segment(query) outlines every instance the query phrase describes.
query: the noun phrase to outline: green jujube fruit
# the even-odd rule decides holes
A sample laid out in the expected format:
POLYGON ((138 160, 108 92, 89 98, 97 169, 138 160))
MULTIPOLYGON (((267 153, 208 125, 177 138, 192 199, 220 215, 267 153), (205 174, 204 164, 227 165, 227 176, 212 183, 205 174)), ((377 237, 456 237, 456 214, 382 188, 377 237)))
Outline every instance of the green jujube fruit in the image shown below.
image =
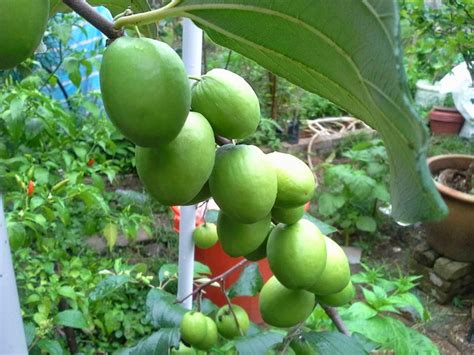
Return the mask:
POLYGON ((324 236, 314 224, 307 220, 301 219, 297 223, 289 225, 280 224, 275 227, 270 234, 267 246, 267 257, 271 270, 278 280, 286 287, 292 289, 306 289, 315 284, 323 271, 326 263, 326 247, 324 236))
POLYGON ((260 120, 260 107, 258 99, 251 86, 241 77, 225 69, 213 69, 201 77, 201 80, 195 83, 192 89, 192 109, 203 114, 208 119, 216 134, 223 136, 230 139, 242 139, 255 132, 260 120))
POLYGON ((251 224, 244 224, 237 221, 227 215, 222 211, 220 211, 218 216, 217 225, 217 233, 222 247, 225 253, 233 257, 244 256, 256 250, 264 241, 271 226, 271 218, 270 214, 261 220, 251 224))
POLYGON ((218 338, 218 332, 217 327, 215 323, 211 318, 206 316, 205 318, 206 322, 206 334, 203 340, 193 345, 196 349, 207 351, 217 344, 218 338))
POLYGON ((246 259, 250 261, 258 261, 262 259, 266 258, 266 251, 268 239, 269 236, 275 225, 271 224, 270 228, 264 241, 259 245, 257 249, 256 249, 252 252, 246 255, 245 256, 246 259))
POLYGON ((186 203, 182 204, 185 205, 194 205, 209 199, 211 196, 211 194, 209 184, 207 181, 196 196, 186 203))
POLYGON ((184 344, 181 341, 178 348, 174 348, 170 349, 170 354, 173 355, 183 354, 190 355, 195 355, 196 353, 196 352, 192 347, 188 347, 184 344))
POLYGON ((232 218, 242 223, 254 223, 267 217, 272 209, 276 197, 277 189, 277 180, 275 170, 268 160, 266 156, 259 148, 249 145, 233 145, 229 144, 219 148, 216 153, 216 161, 209 182, 212 195, 215 201, 222 211, 232 218))
POLYGON ((180 205, 188 202, 200 191, 208 179, 214 165, 215 153, 215 143, 212 129, 207 121, 201 114, 190 112, 185 124, 178 136, 171 143, 155 148, 136 147, 136 166, 139 177, 145 188, 151 196, 161 203, 167 205, 180 205))
POLYGON ((306 319, 311 313, 315 305, 315 299, 314 294, 304 290, 292 290, 285 287, 279 282, 274 275, 263 285, 259 298, 259 307, 263 320, 268 324, 277 327, 291 327, 306 319))
POLYGON ((185 313, 181 322, 180 327, 181 338, 187 343, 193 346, 203 341, 207 334, 207 320, 205 315, 200 312, 190 311, 185 313))
POLYGON ((215 318, 218 331, 224 338, 231 339, 241 336, 240 331, 241 330, 243 335, 246 334, 250 324, 249 318, 247 312, 241 307, 237 305, 233 304, 232 309, 238 322, 238 326, 231 311, 230 310, 228 305, 221 307, 218 311, 215 318))
POLYGON ((38 46, 44 34, 49 16, 49 0, 0 0, 0 70, 10 69, 19 64, 32 55, 38 46))
POLYGON ((349 282, 342 290, 336 293, 328 295, 320 296, 316 296, 317 300, 321 303, 331 306, 335 307, 339 307, 344 305, 350 302, 355 296, 355 289, 352 283, 353 282, 349 282))
POLYGON ((188 77, 183 62, 173 49, 165 43, 147 38, 141 38, 119 37, 104 51, 100 72, 100 85, 105 109, 110 119, 123 135, 140 147, 154 147, 171 142, 179 133, 185 122, 190 109, 191 95, 188 77))
POLYGON ((302 206, 312 198, 314 194, 316 186, 316 182, 313 174, 310 168, 301 160, 290 154, 275 152, 267 154, 267 156, 277 172, 278 192, 275 204, 276 207, 295 207, 302 206))
POLYGON ((213 246, 217 243, 218 239, 217 231, 216 229, 216 225, 212 223, 205 223, 194 229, 192 236, 196 247, 203 249, 207 249, 213 246))
POLYGON ((327 255, 325 267, 319 278, 315 284, 308 288, 309 291, 318 295, 327 295, 336 293, 342 290, 350 281, 350 266, 346 255, 343 249, 334 241, 331 238, 325 237, 327 255))
POLYGON ((305 212, 305 207, 303 204, 302 206, 291 208, 285 208, 273 207, 271 214, 273 219, 277 222, 285 224, 293 224, 299 221, 303 216, 305 212))

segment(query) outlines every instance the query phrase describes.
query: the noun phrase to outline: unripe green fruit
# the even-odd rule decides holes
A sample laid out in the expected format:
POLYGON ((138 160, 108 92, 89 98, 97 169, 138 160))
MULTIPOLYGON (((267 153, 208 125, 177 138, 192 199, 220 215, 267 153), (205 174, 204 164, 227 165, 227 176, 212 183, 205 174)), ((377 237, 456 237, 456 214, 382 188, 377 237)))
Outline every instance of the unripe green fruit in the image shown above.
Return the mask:
POLYGON ((217 243, 218 239, 217 231, 216 229, 216 225, 212 223, 205 223, 200 226, 194 229, 192 236, 195 244, 198 248, 205 249, 209 248, 213 246, 217 243))
POLYGON ((271 212, 272 218, 276 221, 280 223, 287 224, 293 224, 299 221, 303 216, 305 212, 305 207, 304 205, 292 208, 284 208, 274 207, 271 212))
POLYGON ((138 175, 145 188, 151 196, 161 203, 167 205, 180 205, 189 201, 199 193, 210 176, 214 164, 215 154, 215 145, 213 132, 209 124, 202 115, 191 111, 185 124, 177 137, 171 143, 155 148, 136 147, 136 164, 138 175))
POLYGON ((255 93, 249 84, 241 77, 227 70, 221 69, 213 69, 205 75, 201 77, 201 80, 195 83, 192 89, 192 109, 203 114, 210 122, 216 134, 223 136, 230 139, 241 139, 251 134, 256 130, 260 120, 260 107, 258 99, 255 93))
POLYGON ((206 338, 207 332, 207 318, 203 313, 192 311, 188 311, 190 312, 185 313, 181 322, 180 326, 181 338, 187 343, 193 346, 201 342, 206 338))
POLYGON ((291 289, 306 289, 315 284, 323 271, 326 263, 326 247, 324 236, 314 224, 307 220, 301 219, 297 223, 289 225, 281 224, 277 225, 270 234, 267 246, 267 256, 270 267, 273 273, 284 286, 291 289))
POLYGON ((334 241, 331 238, 325 237, 326 247, 327 253, 325 269, 323 271, 315 284, 308 288, 308 291, 315 293, 317 295, 327 295, 336 293, 342 290, 350 281, 350 269, 347 257, 342 248, 334 241))
POLYGON ((264 354, 267 355, 296 355, 294 351, 291 347, 287 347, 283 353, 281 347, 282 344, 278 344, 268 349, 264 354))
POLYGON ((198 343, 194 345, 197 349, 207 351, 217 344, 218 337, 218 333, 216 324, 215 323, 211 318, 207 317, 205 317, 206 323, 205 330, 206 328, 206 334, 203 340, 198 343))
POLYGON ((196 196, 186 203, 182 204, 185 205, 194 205, 209 199, 211 196, 211 194, 208 181, 206 182, 196 196))
POLYGON ((350 302, 355 296, 355 289, 352 283, 353 282, 349 282, 342 290, 336 293, 328 295, 320 296, 316 296, 319 302, 327 305, 335 307, 339 307, 344 305, 350 302))
POLYGON ((32 55, 38 46, 43 36, 47 23, 49 15, 49 0, 0 0, 0 70, 10 69, 19 64, 32 55))
POLYGON ((303 205, 313 197, 316 186, 315 178, 310 168, 301 160, 290 154, 276 152, 267 154, 267 156, 277 172, 278 188, 278 192, 275 204, 276 207, 297 207, 303 205))
POLYGON ((184 354, 188 355, 192 355, 196 354, 196 352, 192 347, 188 347, 184 344, 181 341, 177 350, 176 348, 172 348, 170 351, 170 354, 173 355, 184 354))
POLYGON ((311 313, 315 305, 315 298, 313 294, 304 290, 292 290, 285 287, 273 275, 265 284, 260 292, 259 303, 260 312, 264 321, 268 324, 277 327, 291 327, 306 319, 311 313))
POLYGON ((215 318, 218 331, 224 338, 231 339, 241 336, 239 329, 241 330, 243 335, 245 335, 249 327, 250 323, 248 315, 245 310, 241 307, 237 305, 232 305, 232 309, 238 321, 238 326, 231 311, 230 310, 228 304, 219 309, 217 313, 215 318))
POLYGON ((277 182, 275 170, 268 160, 265 154, 258 147, 247 145, 233 145, 229 144, 221 147, 217 150, 215 164, 209 182, 212 195, 214 199, 223 212, 237 221, 250 224, 262 220, 268 216, 273 206, 276 197, 277 189, 277 182))
POLYGON ((246 255, 245 256, 246 259, 250 261, 258 261, 262 259, 266 258, 266 251, 268 239, 269 236, 275 225, 271 225, 269 230, 265 239, 260 245, 259 247, 252 252, 246 255))
POLYGON ((271 225, 271 218, 269 214, 263 219, 251 224, 244 224, 236 221, 231 217, 220 211, 218 216, 217 225, 217 233, 222 247, 225 253, 233 257, 244 256, 256 250, 263 242, 266 238, 271 225))
POLYGON ((100 73, 100 83, 105 109, 112 122, 125 136, 138 146, 145 147, 154 147, 171 142, 179 133, 185 122, 190 109, 191 95, 188 77, 182 61, 175 51, 165 43, 146 38, 119 37, 104 52, 100 73))
POLYGON ((291 341, 290 346, 294 351, 296 355, 317 355, 317 351, 311 346, 311 344, 306 341, 304 337, 300 337, 291 341))

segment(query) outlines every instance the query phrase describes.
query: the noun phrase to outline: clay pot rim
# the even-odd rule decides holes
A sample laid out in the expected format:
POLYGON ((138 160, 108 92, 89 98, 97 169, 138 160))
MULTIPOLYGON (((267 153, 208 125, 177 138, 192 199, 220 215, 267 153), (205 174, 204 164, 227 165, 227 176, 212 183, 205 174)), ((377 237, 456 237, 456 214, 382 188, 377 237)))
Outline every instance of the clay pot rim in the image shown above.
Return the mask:
POLYGON ((459 112, 456 107, 448 106, 434 106, 432 109, 432 111, 436 111, 434 110, 440 111, 455 112, 459 112))
MULTIPOLYGON (((456 199, 466 202, 470 204, 474 204, 474 195, 464 193, 452 188, 438 182, 433 178, 433 180, 437 188, 441 193, 450 197, 456 199)), ((459 158, 464 159, 474 160, 474 155, 452 154, 447 154, 445 155, 439 155, 428 158, 427 162, 431 173, 433 173, 431 166, 432 163, 437 161, 457 159, 459 158)))

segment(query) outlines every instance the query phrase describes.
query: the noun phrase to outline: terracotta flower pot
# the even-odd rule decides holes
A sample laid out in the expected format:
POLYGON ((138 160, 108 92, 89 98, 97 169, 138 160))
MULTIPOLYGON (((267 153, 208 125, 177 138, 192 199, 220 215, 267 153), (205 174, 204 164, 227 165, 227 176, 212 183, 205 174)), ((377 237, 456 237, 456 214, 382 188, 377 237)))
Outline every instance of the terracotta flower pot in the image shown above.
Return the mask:
POLYGON ((428 114, 431 131, 434 135, 457 135, 460 131, 464 121, 464 117, 454 108, 440 107, 436 107, 428 114))
MULTIPOLYGON (((462 261, 474 262, 474 195, 461 192, 435 181, 436 187, 443 197, 449 209, 449 213, 446 219, 436 222, 426 224, 427 236, 427 242, 438 252, 443 255, 455 260, 462 261)), ((447 169, 457 169, 462 170, 467 169, 474 160, 474 156, 466 155, 440 155, 428 159, 428 165, 433 176, 442 170, 447 169)))

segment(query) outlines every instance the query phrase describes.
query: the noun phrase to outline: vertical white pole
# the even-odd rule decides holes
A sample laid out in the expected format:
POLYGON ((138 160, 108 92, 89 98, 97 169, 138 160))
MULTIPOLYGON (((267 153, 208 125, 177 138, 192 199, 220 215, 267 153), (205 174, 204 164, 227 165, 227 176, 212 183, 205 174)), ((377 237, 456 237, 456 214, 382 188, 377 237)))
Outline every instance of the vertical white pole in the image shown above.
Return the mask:
POLYGON ((22 320, 19 300, 15 277, 6 227, 6 222, 4 214, 2 195, 0 192, 0 354, 4 355, 28 354, 23 324, 22 320))
MULTIPOLYGON (((179 278, 178 281, 178 299, 182 299, 193 291, 194 246, 192 238, 192 234, 195 224, 195 216, 196 206, 182 206, 180 210, 179 256, 178 267, 179 278)), ((183 49, 182 53, 183 59, 188 75, 195 76, 201 76, 202 38, 202 31, 198 28, 188 19, 183 19, 183 49)), ((192 309, 192 297, 189 298, 183 302, 183 306, 188 309, 192 309)))

